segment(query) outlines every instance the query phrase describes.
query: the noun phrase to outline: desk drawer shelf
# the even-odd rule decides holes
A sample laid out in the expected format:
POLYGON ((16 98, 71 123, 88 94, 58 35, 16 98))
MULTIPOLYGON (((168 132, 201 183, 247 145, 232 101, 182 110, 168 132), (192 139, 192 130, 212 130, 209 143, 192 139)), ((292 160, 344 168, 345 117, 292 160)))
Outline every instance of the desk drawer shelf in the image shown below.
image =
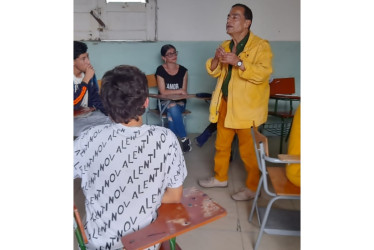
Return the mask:
MULTIPOLYGON (((281 136, 282 124, 283 123, 267 123, 263 125, 263 130, 264 130, 271 133, 272 134, 277 136, 281 136)), ((291 127, 292 121, 291 119, 290 119, 289 121, 285 121, 284 126, 283 136, 289 135, 288 134, 291 127)))
MULTIPOLYGON (((264 231, 269 234, 283 235, 300 236, 300 211, 294 210, 272 209, 269 215, 264 231)), ((259 215, 258 216, 261 224, 263 220, 266 208, 264 207, 259 207, 258 210, 259 215)))

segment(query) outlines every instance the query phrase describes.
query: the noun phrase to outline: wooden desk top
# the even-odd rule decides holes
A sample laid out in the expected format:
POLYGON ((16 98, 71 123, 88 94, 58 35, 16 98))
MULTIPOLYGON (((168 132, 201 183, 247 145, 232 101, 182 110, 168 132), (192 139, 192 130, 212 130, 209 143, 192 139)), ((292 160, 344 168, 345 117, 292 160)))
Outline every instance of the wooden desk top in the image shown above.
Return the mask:
POLYGON ((163 95, 159 94, 149 93, 148 97, 156 98, 162 100, 174 100, 174 101, 178 100, 194 98, 203 100, 207 101, 211 100, 211 97, 197 97, 196 94, 192 94, 182 95, 178 94, 168 95, 163 95))
POLYGON ((89 116, 91 112, 95 111, 95 108, 91 107, 84 107, 77 110, 74 110, 74 118, 80 117, 84 117, 89 116))
POLYGON ((300 155, 296 155, 282 154, 278 154, 278 158, 283 161, 289 161, 291 163, 300 163, 300 155))
POLYGON ((121 240, 125 249, 127 250, 136 249, 142 249, 170 239, 184 233, 214 221, 227 215, 227 213, 225 209, 213 201, 205 193, 193 187, 184 189, 181 203, 166 204, 162 204, 158 210, 158 216, 156 220, 148 226, 138 231, 125 236, 121 240))
POLYGON ((172 94, 168 95, 154 94, 150 93, 148 96, 150 97, 159 99, 164 100, 179 100, 193 98, 197 96, 194 94, 189 94, 185 95, 179 94, 172 94))
POLYGON ((270 95, 270 99, 277 99, 292 100, 299 100, 301 99, 300 96, 294 95, 277 94, 276 94, 272 95, 270 95))

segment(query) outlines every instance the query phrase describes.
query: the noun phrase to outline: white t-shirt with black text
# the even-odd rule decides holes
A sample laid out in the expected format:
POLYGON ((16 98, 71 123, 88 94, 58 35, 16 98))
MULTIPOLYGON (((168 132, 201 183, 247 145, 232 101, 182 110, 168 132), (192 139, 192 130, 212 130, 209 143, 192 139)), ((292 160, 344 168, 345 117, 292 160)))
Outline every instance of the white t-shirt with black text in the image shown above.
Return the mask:
POLYGON ((88 249, 117 249, 123 247, 120 238, 125 235, 138 230, 150 224, 157 216, 157 210, 161 204, 162 197, 167 187, 173 188, 180 187, 187 175, 187 171, 183 154, 176 136, 167 128, 149 125, 143 125, 139 127, 130 127, 115 123, 96 126, 84 131, 74 142, 74 178, 82 178, 81 187, 85 196, 86 219, 85 228, 89 243, 87 245, 88 249))

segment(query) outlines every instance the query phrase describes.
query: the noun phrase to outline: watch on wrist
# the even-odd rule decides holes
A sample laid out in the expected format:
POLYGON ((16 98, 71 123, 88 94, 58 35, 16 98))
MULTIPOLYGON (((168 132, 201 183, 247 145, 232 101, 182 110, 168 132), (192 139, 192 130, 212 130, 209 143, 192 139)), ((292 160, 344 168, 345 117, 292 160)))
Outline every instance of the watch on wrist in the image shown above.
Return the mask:
POLYGON ((243 63, 242 62, 240 59, 239 61, 238 61, 236 66, 239 67, 241 67, 243 63))

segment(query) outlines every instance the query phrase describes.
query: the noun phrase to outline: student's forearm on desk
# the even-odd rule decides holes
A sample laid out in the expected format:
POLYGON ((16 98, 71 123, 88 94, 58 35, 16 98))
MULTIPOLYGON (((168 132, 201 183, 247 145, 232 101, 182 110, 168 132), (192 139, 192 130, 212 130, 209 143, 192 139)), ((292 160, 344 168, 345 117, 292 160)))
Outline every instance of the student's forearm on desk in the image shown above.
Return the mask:
POLYGON ((162 199, 162 203, 178 203, 181 201, 183 190, 183 186, 181 186, 177 188, 167 188, 164 194, 162 199))
POLYGON ((157 76, 157 81, 158 89, 161 95, 179 94, 187 94, 187 73, 186 73, 183 79, 183 87, 180 89, 170 90, 172 89, 166 89, 166 85, 163 77, 157 76))
POLYGON ((182 94, 187 94, 187 91, 183 90, 185 89, 172 90, 168 90, 164 89, 166 90, 160 90, 160 94, 162 95, 166 95, 179 94, 184 95, 182 94))

